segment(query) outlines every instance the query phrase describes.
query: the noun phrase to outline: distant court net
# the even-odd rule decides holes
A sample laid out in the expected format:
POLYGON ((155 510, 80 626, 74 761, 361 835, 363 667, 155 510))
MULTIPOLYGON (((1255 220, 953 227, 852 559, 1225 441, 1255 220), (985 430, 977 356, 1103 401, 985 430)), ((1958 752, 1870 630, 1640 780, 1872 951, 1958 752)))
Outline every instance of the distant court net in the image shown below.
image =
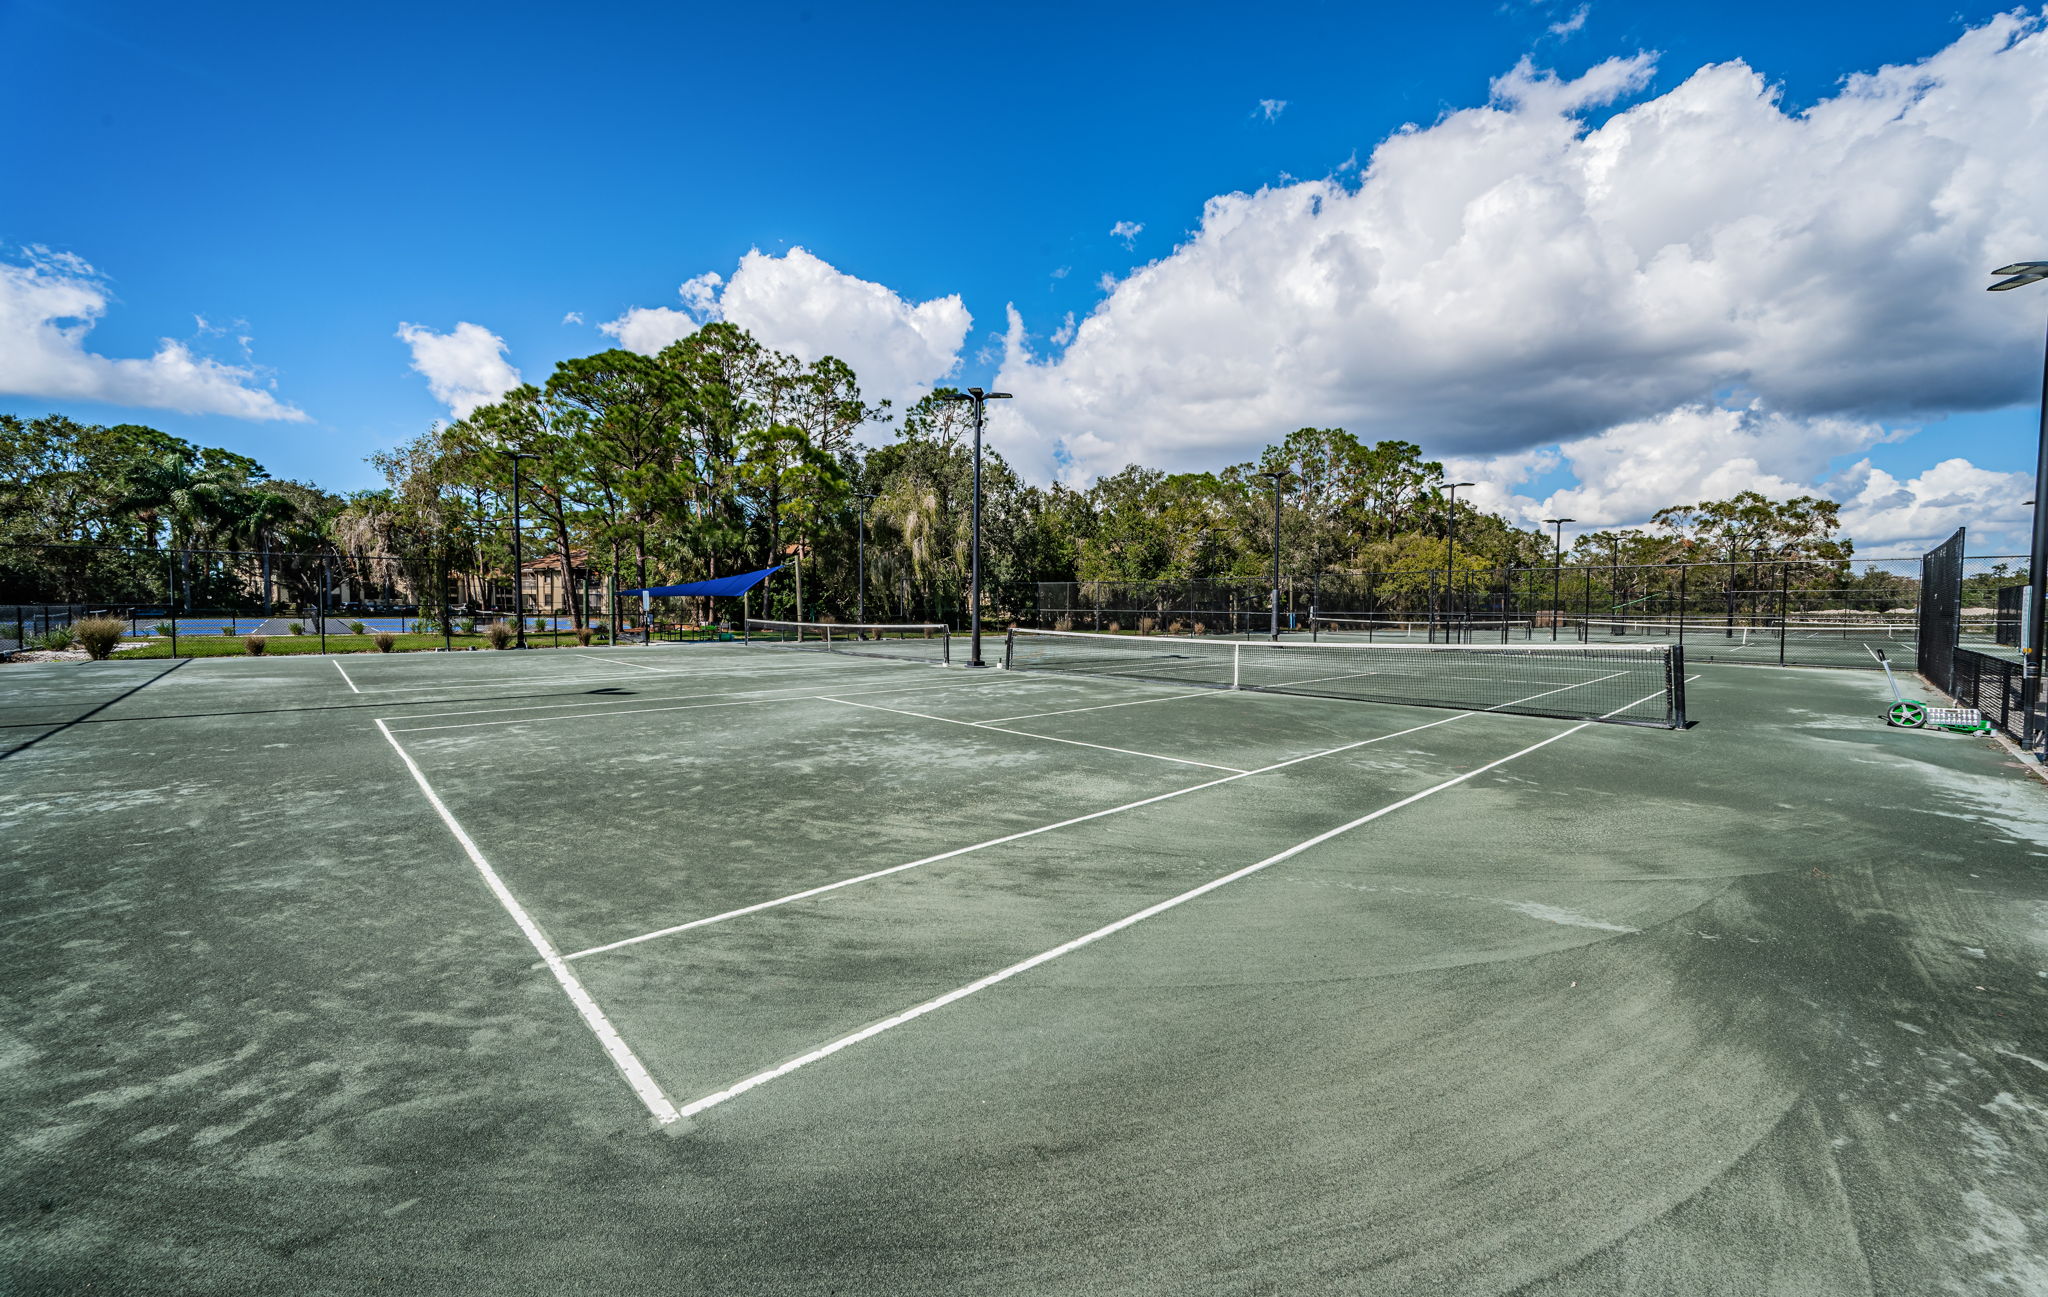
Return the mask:
POLYGON ((1917 622, 1885 622, 1771 621, 1765 624, 1727 623, 1696 619, 1682 623, 1625 619, 1566 619, 1566 633, 1584 638, 1589 644, 1605 639, 1647 639, 1663 641, 1724 639, 1752 645, 1776 645, 1781 636, 1794 641, 1897 643, 1909 644, 1917 638, 1917 622))
POLYGON ((1414 643, 1248 642, 1018 629, 1010 631, 1004 661, 1008 669, 1149 680, 1197 686, 1679 728, 1685 724, 1682 649, 1666 644, 1588 646, 1575 643, 1508 646, 1414 643))
POLYGON ((950 663, 950 628, 944 624, 820 623, 762 619, 747 620, 747 641, 773 647, 839 653, 847 655, 924 662, 941 665, 950 663))
POLYGON ((1315 613, 1310 618, 1311 639, 1344 642, 1410 642, 1456 644, 1515 643, 1535 638, 1533 618, 1480 619, 1461 616, 1431 619, 1427 615, 1394 617, 1378 614, 1315 613))

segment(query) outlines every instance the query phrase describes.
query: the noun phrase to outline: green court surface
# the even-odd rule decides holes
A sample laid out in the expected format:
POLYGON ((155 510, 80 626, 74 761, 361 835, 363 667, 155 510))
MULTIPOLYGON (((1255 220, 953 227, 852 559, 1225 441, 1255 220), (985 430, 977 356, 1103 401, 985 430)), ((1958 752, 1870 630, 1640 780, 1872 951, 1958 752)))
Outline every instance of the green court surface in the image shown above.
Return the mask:
POLYGON ((0 668, 0 854, 7 1291, 24 1293, 1403 1294, 2040 1293, 2048 1282, 2048 790, 1989 739, 1886 729, 1881 673, 1701 665, 1682 732, 702 644, 518 653, 40 665, 0 668))

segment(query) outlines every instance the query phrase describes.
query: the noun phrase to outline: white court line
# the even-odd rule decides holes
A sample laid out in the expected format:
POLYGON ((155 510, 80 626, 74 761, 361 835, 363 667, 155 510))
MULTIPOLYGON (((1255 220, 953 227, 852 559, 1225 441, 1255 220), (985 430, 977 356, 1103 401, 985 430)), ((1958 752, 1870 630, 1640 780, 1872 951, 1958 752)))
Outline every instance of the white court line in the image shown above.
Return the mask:
POLYGON ((435 792, 421 770, 381 719, 377 724, 443 822, 484 879, 491 891, 533 946, 603 1048, 656 1121, 660 1125, 673 1124, 681 1116, 537 924, 514 897, 476 845, 435 792))
POLYGON ((600 675, 528 677, 515 677, 465 683, 436 683, 413 685, 396 685, 374 686, 361 692, 368 694, 379 694, 427 690, 442 691, 446 690, 602 682, 609 681, 638 680, 621 673, 608 673, 600 675))
POLYGON ((1019 720, 1062 715, 1194 698, 1222 696, 1230 691, 1224 690, 1205 690, 1198 693, 1175 695, 1108 704, 990 719, 979 723, 993 725, 1019 720))
MULTIPOLYGON (((434 683, 373 687, 362 692, 369 693, 498 687, 527 684, 585 683, 593 681, 638 679, 617 672, 597 675, 560 675, 502 678, 464 684, 434 683)), ((801 661, 770 671, 735 667, 731 670, 707 669, 656 671, 661 674, 707 678, 756 677, 766 674, 791 673, 796 667, 847 666, 845 658, 835 661, 801 661)), ((906 665, 889 661, 886 665, 906 665)))
POLYGON ((1587 721, 1512 753, 1333 828, 1271 856, 1117 920, 1080 937, 1040 953, 807 1052, 776 1067, 742 1079, 731 1086, 680 1106, 679 1116, 690 1117, 847 1048, 916 1019, 1263 870, 1350 831, 1501 766, 1587 728, 1595 722, 1587 721))
MULTIPOLYGON (((391 685, 370 689, 365 692, 390 692, 427 689, 480 688, 507 684, 546 683, 564 683, 592 680, 621 680, 638 678, 625 676, 622 672, 607 672, 594 675, 571 675, 561 674, 504 678, 479 681, 469 684, 427 683, 412 685, 391 685)), ((667 671, 655 669, 658 674, 710 677, 716 678, 780 673, 754 670, 705 668, 701 669, 667 671)), ((805 661, 802 666, 821 665, 805 661)), ((611 659, 602 659, 609 664, 611 659)))
POLYGON ((337 658, 328 659, 333 663, 353 692, 359 694, 363 692, 348 675, 337 658))
MULTIPOLYGON (((816 698, 819 684, 813 682, 799 685, 765 687, 758 689, 727 690, 662 697, 633 697, 604 699, 587 702, 555 702, 508 706, 498 706, 433 713, 409 713, 385 718, 395 721, 410 721, 455 716, 500 715, 512 712, 597 707, 617 707, 630 702, 679 703, 708 698, 747 699, 756 695, 793 693, 800 698, 816 698)), ((931 689, 930 682, 923 684, 835 690, 842 693, 877 694, 931 689)), ((946 683, 954 687, 971 682, 956 679, 946 683)), ((975 679, 970 683, 983 684, 985 680, 975 679)))
MULTIPOLYGON (((744 699, 712 703, 695 703, 618 709, 596 712, 582 712, 572 715, 555 715, 470 722, 431 726, 406 726, 394 732, 405 733, 524 724, 562 722, 608 718, 616 716, 775 703, 823 700, 813 685, 803 687, 803 692, 781 697, 744 699)), ((850 694, 902 692, 901 687, 871 690, 848 689, 837 692, 850 694)), ((495 713, 510 710, 543 710, 547 705, 491 710, 495 713)), ((980 680, 962 682, 951 687, 960 688, 986 683, 980 680)), ((562 708, 596 706, 601 704, 565 704, 557 705, 562 708)), ((415 717, 394 717, 393 720, 409 720, 415 717)), ((849 702, 849 706, 865 706, 849 702)), ((445 713, 456 715, 476 713, 445 713)))
POLYGON ((586 654, 582 656, 587 660, 606 662, 623 666, 631 666, 636 668, 661 674, 682 674, 683 672, 645 665, 620 659, 599 656, 595 654, 586 654))
POLYGON ((1162 802, 1225 784, 1447 724, 1474 714, 1468 711, 1392 733, 1301 756, 1263 767, 1014 833, 725 912, 574 952, 563 957, 574 960, 756 913, 927 865, 1162 802))
POLYGON ((1008 729, 989 723, 963 720, 851 701, 820 694, 819 698, 824 701, 987 730, 995 732, 1142 757, 1179 764, 1228 771, 1239 774, 1250 773, 1240 768, 1173 757, 1075 740, 1008 729))

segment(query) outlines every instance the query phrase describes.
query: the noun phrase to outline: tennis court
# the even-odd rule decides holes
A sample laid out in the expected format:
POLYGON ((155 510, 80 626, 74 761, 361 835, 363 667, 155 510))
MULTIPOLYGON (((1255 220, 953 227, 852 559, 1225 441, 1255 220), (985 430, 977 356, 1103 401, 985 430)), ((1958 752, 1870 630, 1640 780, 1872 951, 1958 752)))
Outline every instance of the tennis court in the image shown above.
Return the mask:
MULTIPOLYGON (((1054 640, 1036 669, 971 671, 957 636, 950 665, 761 644, 57 665, 0 670, 0 833, 11 993, 3 1003, 19 1291, 574 1293, 1507 1293, 2039 1291, 2048 1275, 2032 1242, 2048 1213, 2048 790, 1987 739, 1884 728, 1881 674, 1709 663, 1685 670, 1687 729, 1590 721, 1620 678, 1535 650, 1485 654, 1471 710, 1221 687, 1213 672, 1118 655, 1083 666, 1054 640)), ((1273 664, 1226 642, 1240 686, 1358 689, 1273 664)), ((1384 672, 1366 687, 1440 705, 1444 673, 1384 672)))

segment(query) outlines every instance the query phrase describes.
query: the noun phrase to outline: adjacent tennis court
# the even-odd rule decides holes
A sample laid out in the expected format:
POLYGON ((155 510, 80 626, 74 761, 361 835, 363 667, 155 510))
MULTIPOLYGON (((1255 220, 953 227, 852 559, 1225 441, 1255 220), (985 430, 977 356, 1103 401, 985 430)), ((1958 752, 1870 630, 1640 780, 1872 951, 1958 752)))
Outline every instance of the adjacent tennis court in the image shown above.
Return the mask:
POLYGON ((888 1293, 1870 1291, 2021 1291, 2041 1277, 2023 1223, 2045 1207, 2048 954, 2045 790, 1987 739, 1885 728, 1886 681, 1876 673, 1686 663, 1658 646, 1339 644, 991 636, 974 671, 963 639, 907 631, 871 640, 332 658, 112 662, 0 670, 0 820, 12 986, 3 1026, 23 1238, 13 1257, 22 1291, 557 1292, 888 1293))

